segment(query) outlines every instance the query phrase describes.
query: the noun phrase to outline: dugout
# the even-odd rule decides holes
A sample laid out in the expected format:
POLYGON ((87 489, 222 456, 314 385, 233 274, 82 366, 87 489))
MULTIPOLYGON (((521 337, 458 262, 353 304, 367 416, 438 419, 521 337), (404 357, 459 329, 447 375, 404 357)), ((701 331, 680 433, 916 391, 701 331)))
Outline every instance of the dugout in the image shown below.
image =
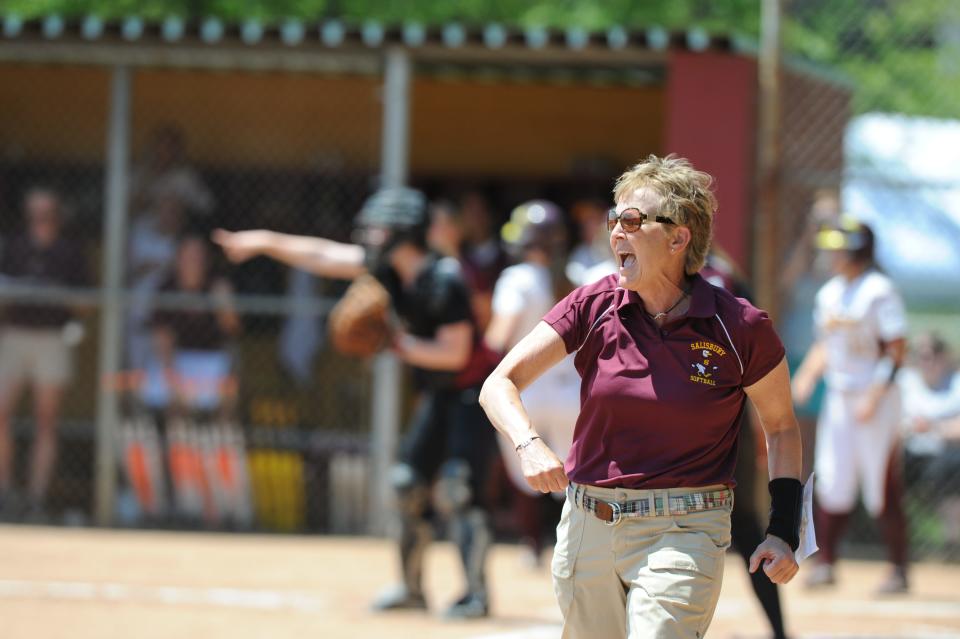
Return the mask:
MULTIPOLYGON (((25 186, 38 180, 59 185, 73 208, 72 230, 88 239, 99 287, 75 294, 100 308, 67 409, 83 437, 97 442, 91 463, 98 522, 112 519, 115 470, 110 441, 119 415, 116 394, 97 381, 112 378, 121 367, 125 243, 131 215, 126 191, 130 173, 156 128, 172 121, 184 132, 189 160, 208 182, 218 202, 201 226, 266 227, 346 238, 356 205, 378 184, 412 182, 439 193, 450 184, 482 184, 496 194, 495 205, 510 206, 520 198, 543 194, 565 203, 586 195, 607 195, 621 169, 648 153, 678 153, 716 177, 720 209, 716 241, 749 272, 754 241, 757 122, 757 62, 749 41, 702 31, 517 29, 499 25, 354 25, 336 21, 279 23, 165 20, 161 21, 46 18, 26 21, 8 15, 0 26, 0 235, 19 227, 18 200, 25 186)), ((841 174, 842 132, 849 113, 847 88, 822 73, 796 67, 785 72, 783 90, 784 203, 797 203, 841 174), (836 130, 810 141, 803 129, 813 113, 836 130)), ((329 379, 369 375, 369 382, 321 384, 323 401, 291 418, 342 431, 345 420, 372 425, 371 463, 382 469, 395 442, 399 401, 397 364, 385 357, 368 366, 334 361, 320 365, 329 379), (351 413, 342 406, 360 400, 365 408, 351 413)), ((269 361, 280 321, 295 312, 322 314, 339 290, 323 283, 298 307, 277 292, 284 276, 266 265, 239 270, 239 310, 257 319, 259 328, 242 337, 245 357, 269 361)), ((271 389, 285 387, 269 366, 254 364, 246 390, 269 405, 271 389)), ((371 514, 382 511, 383 487, 371 488, 371 514)), ((786 220, 799 220, 804 210, 783 210, 786 220)), ((248 407, 246 418, 258 420, 259 408, 248 407)))

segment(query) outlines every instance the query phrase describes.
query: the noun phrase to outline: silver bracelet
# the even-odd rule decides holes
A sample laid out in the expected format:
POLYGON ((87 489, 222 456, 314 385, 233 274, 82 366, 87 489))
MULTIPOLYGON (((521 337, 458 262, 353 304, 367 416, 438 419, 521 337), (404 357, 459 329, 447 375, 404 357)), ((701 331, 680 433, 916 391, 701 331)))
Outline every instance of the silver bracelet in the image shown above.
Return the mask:
POLYGON ((516 446, 515 451, 519 453, 523 449, 529 446, 535 440, 541 439, 541 436, 533 436, 528 439, 522 442, 516 446))

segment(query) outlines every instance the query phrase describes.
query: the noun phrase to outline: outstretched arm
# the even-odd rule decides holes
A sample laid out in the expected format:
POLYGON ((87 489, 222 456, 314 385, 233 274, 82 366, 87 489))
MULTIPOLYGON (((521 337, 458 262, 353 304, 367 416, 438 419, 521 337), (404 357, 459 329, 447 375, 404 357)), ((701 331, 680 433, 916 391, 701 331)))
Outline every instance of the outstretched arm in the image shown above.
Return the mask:
POLYGON ((232 262, 239 263, 258 256, 265 256, 320 276, 341 279, 352 279, 365 272, 364 260, 365 250, 361 245, 337 242, 323 238, 276 233, 271 231, 259 230, 232 232, 217 228, 212 235, 212 240, 222 247, 227 256, 232 262))

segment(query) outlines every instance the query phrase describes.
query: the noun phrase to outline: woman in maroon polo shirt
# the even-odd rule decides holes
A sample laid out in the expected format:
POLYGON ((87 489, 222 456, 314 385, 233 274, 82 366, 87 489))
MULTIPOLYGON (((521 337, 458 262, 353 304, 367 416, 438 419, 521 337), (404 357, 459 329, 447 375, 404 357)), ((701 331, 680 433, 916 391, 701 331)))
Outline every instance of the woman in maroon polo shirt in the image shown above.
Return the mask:
POLYGON ((564 619, 563 637, 702 637, 711 620, 720 591, 724 552, 730 542, 731 490, 741 415, 749 396, 759 414, 768 446, 772 511, 766 538, 751 556, 751 572, 762 566, 771 581, 786 584, 798 571, 793 552, 799 544, 801 441, 793 412, 783 348, 766 314, 698 276, 709 248, 716 201, 710 190, 711 178, 680 158, 651 156, 620 176, 613 191, 617 205, 609 214, 610 245, 620 269, 615 274, 574 291, 551 310, 530 334, 513 348, 483 386, 481 402, 493 424, 514 443, 529 485, 544 492, 567 489, 567 496, 552 565, 555 589, 564 619), (518 393, 572 351, 581 377, 581 407, 569 456, 564 465, 533 430, 518 393))

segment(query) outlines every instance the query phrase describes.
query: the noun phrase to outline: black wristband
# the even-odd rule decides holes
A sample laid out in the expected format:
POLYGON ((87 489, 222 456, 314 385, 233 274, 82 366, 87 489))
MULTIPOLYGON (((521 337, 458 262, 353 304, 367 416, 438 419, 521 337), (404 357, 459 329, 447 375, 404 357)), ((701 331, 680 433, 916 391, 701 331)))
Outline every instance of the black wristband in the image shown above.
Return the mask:
POLYGON ((771 498, 770 520, 765 534, 775 535, 783 540, 795 551, 799 545, 799 528, 801 519, 803 486, 799 480, 790 478, 777 478, 770 481, 768 485, 771 498))

